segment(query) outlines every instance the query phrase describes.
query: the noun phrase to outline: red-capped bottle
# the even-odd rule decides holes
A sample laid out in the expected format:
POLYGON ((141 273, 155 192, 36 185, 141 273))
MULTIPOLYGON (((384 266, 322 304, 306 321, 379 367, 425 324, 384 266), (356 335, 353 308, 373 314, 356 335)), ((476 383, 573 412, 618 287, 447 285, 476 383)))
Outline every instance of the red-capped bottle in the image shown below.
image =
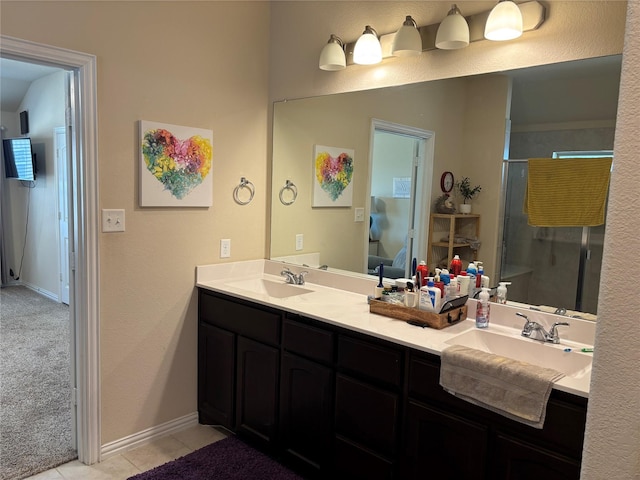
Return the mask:
POLYGON ((428 268, 425 261, 420 261, 419 265, 417 267, 416 271, 420 273, 421 285, 422 286, 426 286, 427 284, 427 278, 429 273, 428 268))
POLYGON ((460 275, 460 274, 462 270, 462 262, 459 257, 459 255, 455 255, 451 262, 450 269, 450 270, 455 276, 460 275))

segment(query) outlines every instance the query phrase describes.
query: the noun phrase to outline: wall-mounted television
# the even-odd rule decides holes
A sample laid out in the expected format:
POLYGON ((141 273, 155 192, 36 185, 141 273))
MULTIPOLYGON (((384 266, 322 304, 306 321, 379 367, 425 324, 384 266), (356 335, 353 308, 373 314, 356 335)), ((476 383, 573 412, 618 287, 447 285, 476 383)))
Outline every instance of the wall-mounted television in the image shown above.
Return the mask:
POLYGON ((32 181, 36 180, 36 170, 35 161, 32 149, 31 139, 26 137, 16 138, 3 139, 3 150, 5 166, 5 177, 19 180, 32 181))

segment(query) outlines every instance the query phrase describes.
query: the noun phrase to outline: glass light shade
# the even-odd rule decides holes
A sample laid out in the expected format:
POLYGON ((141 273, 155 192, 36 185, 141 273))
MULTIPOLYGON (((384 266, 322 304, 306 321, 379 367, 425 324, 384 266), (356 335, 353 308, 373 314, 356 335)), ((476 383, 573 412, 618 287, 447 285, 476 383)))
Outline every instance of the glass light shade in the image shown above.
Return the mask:
POLYGON ((336 71, 346 68, 346 60, 345 53, 343 49, 343 44, 340 38, 333 34, 332 34, 327 44, 322 49, 319 60, 319 69, 327 71, 336 71))
POLYGON ((523 27, 522 15, 518 6, 513 2, 509 0, 501 0, 491 11, 486 23, 484 37, 489 40, 500 41, 510 40, 517 38, 522 35, 523 27))
POLYGON ((382 60, 382 49, 376 33, 371 27, 367 25, 362 35, 360 36, 355 45, 353 55, 353 59, 354 63, 362 65, 370 65, 380 63, 382 60))
POLYGON ((436 48, 448 50, 463 48, 469 46, 469 27, 465 19, 456 5, 453 5, 446 18, 440 24, 437 31, 435 44, 436 48))
POLYGON ((392 50, 392 55, 402 57, 416 56, 421 54, 422 50, 422 41, 420 33, 417 29, 417 25, 411 16, 406 16, 406 20, 396 34, 393 41, 392 50))

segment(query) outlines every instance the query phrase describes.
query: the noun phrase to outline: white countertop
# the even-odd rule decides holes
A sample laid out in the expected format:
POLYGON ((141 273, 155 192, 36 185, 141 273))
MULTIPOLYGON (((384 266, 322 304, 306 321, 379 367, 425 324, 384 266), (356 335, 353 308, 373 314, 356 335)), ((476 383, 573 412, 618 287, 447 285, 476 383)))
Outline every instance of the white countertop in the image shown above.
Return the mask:
MULTIPOLYGON (((248 279, 261 278, 278 282, 285 282, 279 274, 285 265, 266 259, 212 265, 198 266, 196 272, 196 286, 300 315, 430 353, 438 355, 450 344, 445 343, 453 337, 466 331, 475 329, 475 300, 468 300, 468 320, 440 330, 412 326, 403 321, 368 312, 367 293, 372 292, 378 280, 372 277, 358 276, 303 268, 292 265, 286 265, 294 272, 309 270, 305 285, 301 287, 312 291, 302 295, 276 298, 249 288, 244 290, 236 285, 248 279)), ((524 322, 514 314, 518 311, 528 314, 529 318, 547 326, 563 317, 542 312, 537 312, 492 303, 490 330, 518 336, 524 322)), ((570 319, 571 327, 560 330, 562 345, 549 344, 549 348, 572 348, 571 355, 592 355, 579 352, 581 346, 592 346, 596 328, 593 322, 570 319)), ((588 398, 590 378, 590 370, 577 378, 565 376, 553 385, 556 389, 588 398)))

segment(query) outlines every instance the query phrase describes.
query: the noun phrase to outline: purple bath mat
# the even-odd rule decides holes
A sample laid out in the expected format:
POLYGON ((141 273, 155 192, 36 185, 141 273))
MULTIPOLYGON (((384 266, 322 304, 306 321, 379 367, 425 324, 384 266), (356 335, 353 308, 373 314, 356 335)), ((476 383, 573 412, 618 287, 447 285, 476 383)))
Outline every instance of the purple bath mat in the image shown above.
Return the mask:
POLYGON ((127 480, 208 480, 212 479, 229 480, 241 479, 282 480, 301 480, 302 478, 278 463, 266 455, 254 449, 235 437, 228 437, 193 452, 187 455, 143 473, 131 477, 127 480))

